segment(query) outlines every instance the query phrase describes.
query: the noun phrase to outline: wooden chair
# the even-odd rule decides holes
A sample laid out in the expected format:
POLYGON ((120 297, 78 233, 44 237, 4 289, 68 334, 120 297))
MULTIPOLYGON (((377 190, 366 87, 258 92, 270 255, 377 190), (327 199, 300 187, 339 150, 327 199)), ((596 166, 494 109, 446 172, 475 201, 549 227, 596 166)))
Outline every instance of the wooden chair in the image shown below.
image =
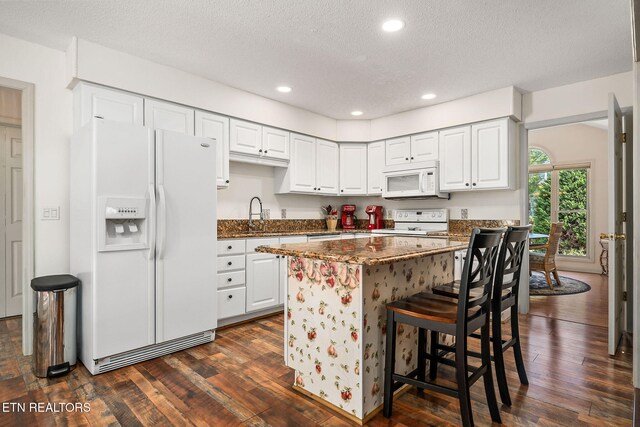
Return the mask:
MULTIPOLYGON (((504 354, 509 348, 513 348, 517 371, 522 385, 529 385, 520 344, 518 316, 518 298, 522 263, 530 225, 517 227, 509 227, 504 235, 498 258, 492 294, 491 313, 493 356, 498 386, 502 402, 507 406, 511 406, 511 402, 505 369, 504 354), (510 311, 511 338, 507 340, 502 339, 502 324, 501 313, 509 308, 510 311)), ((437 375, 437 364, 446 354, 456 351, 454 347, 445 346, 438 343, 439 335, 432 332, 431 337, 431 353, 430 378, 435 379, 437 375)), ((458 298, 459 286, 455 283, 434 287, 432 290, 434 294, 451 297, 458 298)), ((480 357, 480 353, 468 352, 471 356, 480 357)), ((478 334, 470 334, 475 338, 482 338, 478 334)))
POLYGON ((552 272, 558 286, 561 285, 560 279, 555 262, 555 258, 559 245, 562 233, 563 223, 553 223, 551 226, 547 243, 545 244, 530 245, 529 264, 530 276, 534 270, 544 272, 546 281, 551 290, 553 288, 551 274, 552 272), (544 250, 544 253, 538 253, 539 250, 544 250))
POLYGON ((494 388, 491 368, 490 341, 490 297, 500 241, 504 230, 487 230, 473 229, 460 284, 460 293, 457 299, 436 295, 430 292, 423 292, 404 299, 387 304, 387 317, 383 415, 388 418, 392 415, 393 392, 404 384, 409 384, 417 387, 420 393, 426 389, 458 398, 459 402, 462 422, 463 426, 473 426, 473 421, 470 396, 470 386, 482 376, 491 419, 499 424, 501 420, 494 388), (431 358, 426 349, 426 330, 456 336, 455 361, 449 359, 445 363, 455 367, 457 387, 452 388, 426 381, 426 360, 431 358), (418 327, 418 368, 407 375, 395 374, 396 322, 418 327), (469 366, 468 361, 467 337, 478 330, 481 330, 481 365, 477 367, 469 366))

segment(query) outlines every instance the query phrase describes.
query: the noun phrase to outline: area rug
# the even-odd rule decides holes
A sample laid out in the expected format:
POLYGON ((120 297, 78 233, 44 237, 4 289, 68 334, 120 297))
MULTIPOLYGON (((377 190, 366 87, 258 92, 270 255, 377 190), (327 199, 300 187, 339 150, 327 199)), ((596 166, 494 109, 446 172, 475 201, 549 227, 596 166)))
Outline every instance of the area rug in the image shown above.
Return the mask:
POLYGON ((534 272, 529 281, 530 296, 551 296, 577 294, 587 292, 591 290, 591 287, 587 284, 581 281, 571 278, 563 276, 560 276, 561 286, 558 286, 554 278, 552 276, 553 289, 550 289, 545 279, 544 274, 538 272, 534 272))

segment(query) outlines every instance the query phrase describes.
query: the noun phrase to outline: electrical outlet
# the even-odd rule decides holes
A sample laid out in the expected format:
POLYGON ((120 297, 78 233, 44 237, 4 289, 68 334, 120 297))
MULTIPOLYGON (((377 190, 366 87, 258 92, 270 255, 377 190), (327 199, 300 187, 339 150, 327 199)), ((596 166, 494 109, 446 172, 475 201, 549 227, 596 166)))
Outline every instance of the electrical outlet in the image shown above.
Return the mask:
POLYGON ((282 219, 286 219, 287 217, 287 210, 286 208, 282 208, 281 211, 281 217, 282 219))
POLYGON ((461 209, 461 219, 465 220, 468 219, 468 209, 461 209))
POLYGON ((263 219, 267 220, 270 219, 270 209, 262 209, 263 219))
POLYGON ((60 218, 60 207, 58 206, 53 206, 49 207, 44 207, 42 211, 42 214, 41 219, 44 220, 59 220, 60 218))

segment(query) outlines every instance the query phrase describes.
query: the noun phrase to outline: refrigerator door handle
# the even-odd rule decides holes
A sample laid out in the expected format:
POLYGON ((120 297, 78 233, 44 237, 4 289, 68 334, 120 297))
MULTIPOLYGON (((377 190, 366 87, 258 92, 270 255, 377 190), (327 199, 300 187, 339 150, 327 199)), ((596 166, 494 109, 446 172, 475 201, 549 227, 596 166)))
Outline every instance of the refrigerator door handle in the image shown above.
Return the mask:
POLYGON ((159 225, 158 230, 157 258, 162 259, 164 254, 166 239, 166 198, 163 184, 158 186, 159 194, 159 208, 161 220, 158 221, 159 225))
POLYGON ((149 186, 150 204, 150 218, 149 225, 147 228, 149 235, 149 260, 153 260, 155 256, 156 246, 156 234, 155 225, 157 209, 156 204, 156 197, 154 184, 149 186))

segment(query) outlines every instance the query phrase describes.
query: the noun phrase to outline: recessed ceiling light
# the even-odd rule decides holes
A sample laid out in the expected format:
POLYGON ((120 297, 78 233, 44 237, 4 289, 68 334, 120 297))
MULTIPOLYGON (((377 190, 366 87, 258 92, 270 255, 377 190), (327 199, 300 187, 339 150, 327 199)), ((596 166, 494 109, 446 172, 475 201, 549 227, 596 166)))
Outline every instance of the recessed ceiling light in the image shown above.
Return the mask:
POLYGON ((292 91, 291 87, 285 86, 279 86, 278 88, 277 86, 277 91, 284 93, 288 93, 292 91))
POLYGON ((353 111, 352 110, 351 115, 356 116, 360 116, 364 113, 361 111, 355 110, 357 111, 353 111))
POLYGON ((432 93, 423 94, 421 98, 425 100, 431 100, 435 98, 436 98, 436 94, 432 93))
POLYGON ((389 19, 382 24, 382 29, 387 32, 395 32, 400 30, 404 28, 405 24, 404 21, 397 19, 389 19))

